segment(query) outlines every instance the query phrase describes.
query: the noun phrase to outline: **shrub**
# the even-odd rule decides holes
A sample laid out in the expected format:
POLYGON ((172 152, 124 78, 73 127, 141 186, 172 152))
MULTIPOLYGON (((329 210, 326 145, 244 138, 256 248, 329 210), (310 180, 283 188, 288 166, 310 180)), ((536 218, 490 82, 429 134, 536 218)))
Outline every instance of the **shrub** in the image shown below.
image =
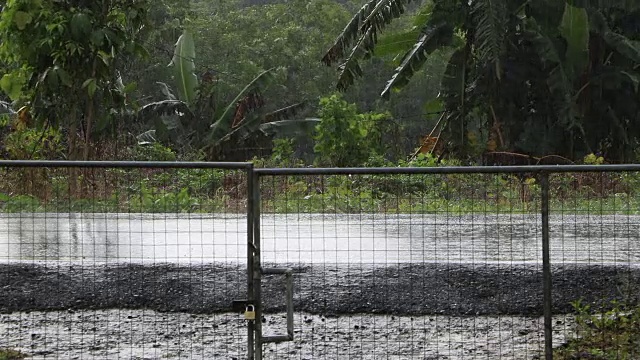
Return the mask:
POLYGON ((362 114, 358 112, 355 104, 349 104, 341 98, 340 94, 321 99, 320 104, 319 116, 322 120, 316 128, 317 133, 314 138, 316 142, 314 149, 317 164, 323 166, 342 167, 361 166, 371 158, 385 153, 386 147, 382 140, 381 122, 389 117, 389 114, 368 113, 362 114))

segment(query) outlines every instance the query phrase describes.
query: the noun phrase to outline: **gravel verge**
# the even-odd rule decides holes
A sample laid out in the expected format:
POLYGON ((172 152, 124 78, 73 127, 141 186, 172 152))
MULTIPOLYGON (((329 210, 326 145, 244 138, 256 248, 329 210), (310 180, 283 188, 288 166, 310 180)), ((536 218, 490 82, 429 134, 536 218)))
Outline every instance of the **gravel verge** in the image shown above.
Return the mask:
MULTIPOLYGON (((542 314, 542 275, 539 265, 425 263, 421 264, 383 266, 340 265, 291 266, 294 270, 295 309, 313 314, 332 315, 362 313, 406 315, 518 315, 537 316, 542 314)), ((236 265, 204 264, 191 266, 171 264, 142 265, 132 264, 97 265, 12 263, 0 265, 0 313, 35 310, 94 309, 148 309, 167 312, 212 313, 231 311, 231 300, 246 298, 246 269, 236 265)), ((553 300, 555 313, 567 313, 571 311, 571 302, 579 298, 590 304, 599 304, 614 299, 637 304, 640 293, 640 266, 586 265, 553 266, 553 300)), ((282 276, 265 276, 263 280, 263 303, 266 311, 284 311, 284 280, 282 276)))
MULTIPOLYGON (((30 359, 246 359, 246 325, 237 314, 205 314, 161 313, 150 310, 117 310, 95 310, 16 313, 0 315, 0 346, 18 349, 30 355, 30 359)), ((543 327, 541 318, 484 316, 478 317, 365 315, 360 314, 328 317, 303 313, 296 316, 295 341, 281 344, 267 344, 264 351, 266 359, 495 359, 533 359, 539 357, 543 348, 543 327)), ((557 317, 555 321, 554 342, 559 345, 571 332, 571 318, 557 317)), ((285 314, 268 314, 265 319, 266 332, 277 332, 285 328, 285 314)))
MULTIPOLYGON (((349 265, 294 265, 296 325, 296 341, 277 345, 269 343, 265 349, 268 358, 277 359, 470 359, 532 359, 539 355, 543 344, 541 270, 537 264, 480 264, 424 263, 386 266, 349 265)), ((0 346, 23 350, 35 359, 55 358, 74 359, 210 359, 245 359, 246 325, 241 316, 230 312, 231 300, 245 298, 246 270, 238 265, 210 264, 175 265, 26 263, 0 263, 0 346)), ((589 265, 554 266, 554 343, 560 346, 572 332, 571 308, 570 302, 579 298, 596 306, 614 299, 637 303, 640 292, 640 268, 636 266, 589 265)), ((282 276, 265 276, 263 283, 266 333, 284 331, 284 280, 282 276)))

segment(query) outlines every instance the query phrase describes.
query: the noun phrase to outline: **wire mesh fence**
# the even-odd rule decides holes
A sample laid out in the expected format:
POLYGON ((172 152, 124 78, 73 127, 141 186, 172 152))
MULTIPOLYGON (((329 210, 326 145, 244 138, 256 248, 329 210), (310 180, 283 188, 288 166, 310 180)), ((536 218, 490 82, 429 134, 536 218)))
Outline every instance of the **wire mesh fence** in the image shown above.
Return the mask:
POLYGON ((640 174, 636 172, 586 172, 575 174, 553 174, 550 178, 552 200, 550 210, 551 217, 552 239, 550 253, 553 273, 554 311, 559 314, 568 314, 565 321, 555 324, 554 331, 570 331, 572 338, 568 343, 558 344, 562 350, 557 352, 557 358, 573 353, 582 347, 581 356, 626 359, 640 358, 640 340, 636 332, 640 324, 640 315, 637 311, 640 297, 640 217, 639 186, 640 174))
POLYGON ((177 163, 0 163, 0 349, 11 349, 35 358, 124 359, 247 359, 544 359, 546 346, 553 346, 555 359, 570 359, 568 352, 587 345, 592 357, 613 346, 621 359, 638 358, 638 339, 625 337, 624 326, 638 326, 637 304, 640 293, 640 202, 637 191, 640 175, 627 169, 563 167, 388 169, 252 169, 249 164, 177 163), (282 337, 287 328, 286 279, 283 269, 293 270, 294 340, 276 343, 262 340, 282 337), (248 321, 230 305, 238 298, 255 305, 256 321, 248 321), (589 345, 579 344, 576 339, 591 340, 589 345))
MULTIPOLYGON (((575 337, 591 330, 598 315, 616 316, 637 303, 640 247, 634 238, 638 235, 635 173, 553 173, 545 190, 541 172, 472 173, 415 171, 389 173, 364 170, 352 173, 338 170, 262 170, 260 178, 261 207, 260 226, 261 256, 263 267, 289 267, 295 270, 295 338, 293 342, 264 345, 264 358, 283 359, 339 358, 450 359, 522 359, 545 358, 545 335, 554 347, 568 348, 575 337), (543 190, 549 192, 548 216, 553 305, 549 314, 549 334, 545 334, 543 271, 543 190)), ((282 284, 272 279, 263 279, 263 333, 278 332, 283 326, 282 284)), ((592 346, 594 352, 607 344, 601 343, 592 346)), ((563 356, 556 348, 556 359, 563 356)))
POLYGON ((246 357, 247 326, 240 316, 229 312, 230 299, 246 296, 247 206, 245 165, 229 165, 219 168, 214 165, 118 164, 91 166, 49 166, 45 163, 26 167, 3 166, 0 172, 0 349, 10 349, 35 358, 70 359, 132 359, 246 357))

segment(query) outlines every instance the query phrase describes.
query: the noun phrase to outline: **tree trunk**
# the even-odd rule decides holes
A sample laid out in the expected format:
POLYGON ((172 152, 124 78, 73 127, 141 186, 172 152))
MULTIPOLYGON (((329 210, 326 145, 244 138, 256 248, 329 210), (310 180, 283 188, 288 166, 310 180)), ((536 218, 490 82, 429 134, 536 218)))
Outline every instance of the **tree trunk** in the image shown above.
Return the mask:
MULTIPOLYGON (((78 160, 77 147, 77 112, 75 108, 76 107, 72 107, 68 129, 67 137, 68 147, 68 152, 67 156, 69 160, 78 160)), ((73 168, 69 168, 69 177, 68 181, 69 185, 69 201, 76 198, 78 190, 78 173, 77 169, 72 167, 73 168)))

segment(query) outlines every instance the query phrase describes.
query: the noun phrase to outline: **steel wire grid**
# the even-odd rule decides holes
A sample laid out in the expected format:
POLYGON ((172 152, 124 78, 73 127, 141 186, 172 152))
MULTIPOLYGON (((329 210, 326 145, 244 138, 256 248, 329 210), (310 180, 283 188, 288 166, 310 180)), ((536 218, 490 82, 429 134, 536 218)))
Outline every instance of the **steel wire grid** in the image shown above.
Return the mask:
POLYGON ((550 178, 552 203, 550 209, 552 234, 551 259, 553 266, 554 311, 567 316, 555 323, 554 331, 571 333, 570 342, 558 345, 568 350, 574 349, 579 338, 588 339, 590 349, 584 356, 598 356, 605 348, 614 354, 607 358, 628 359, 640 358, 640 343, 624 335, 624 327, 638 327, 639 313, 633 319, 628 312, 637 308, 640 292, 640 243, 637 238, 640 233, 640 203, 637 192, 640 179, 639 172, 587 172, 575 174, 553 174, 550 178))
POLYGON ((253 323, 230 311, 230 300, 258 295, 256 328, 266 336, 281 333, 285 327, 284 278, 267 274, 272 267, 294 269, 295 317, 294 342, 260 344, 260 337, 256 338, 257 357, 280 359, 518 359, 551 358, 550 347, 571 348, 578 337, 593 339, 590 349, 595 355, 606 348, 620 348, 620 357, 637 358, 637 350, 615 335, 620 319, 630 321, 629 311, 638 304, 640 277, 638 166, 607 166, 393 169, 251 169, 251 164, 58 162, 0 162, 0 345, 39 358, 252 358, 253 323), (255 290, 246 241, 255 243, 264 274, 255 290))
MULTIPOLYGON (((611 311, 611 301, 619 301, 618 313, 637 303, 640 245, 632 240, 638 233, 635 216, 639 209, 635 193, 638 173, 606 171, 623 169, 604 167, 594 174, 591 167, 572 167, 579 172, 570 173, 571 168, 534 167, 497 170, 485 167, 478 174, 472 169, 372 169, 277 169, 257 170, 260 174, 261 215, 260 220, 261 260, 263 267, 289 267, 295 270, 295 341, 262 346, 265 359, 522 359, 551 358, 550 348, 566 347, 577 337, 586 335, 593 318, 618 315, 611 311), (549 283, 543 275, 544 227, 549 233, 549 283), (577 317, 574 307, 580 299, 589 306, 577 317), (551 295, 548 310, 545 306, 545 281, 551 295), (549 170, 561 171, 547 180, 549 170)), ((263 332, 267 334, 282 332, 285 320, 281 280, 266 277, 262 282, 263 332)), ((593 352, 609 344, 593 344, 593 352)))
POLYGON ((231 299, 246 296, 247 209, 246 190, 248 164, 110 163, 27 163, 4 163, 0 173, 0 348, 9 348, 39 359, 173 359, 245 358, 247 351, 247 332, 245 320, 229 310, 231 299))

